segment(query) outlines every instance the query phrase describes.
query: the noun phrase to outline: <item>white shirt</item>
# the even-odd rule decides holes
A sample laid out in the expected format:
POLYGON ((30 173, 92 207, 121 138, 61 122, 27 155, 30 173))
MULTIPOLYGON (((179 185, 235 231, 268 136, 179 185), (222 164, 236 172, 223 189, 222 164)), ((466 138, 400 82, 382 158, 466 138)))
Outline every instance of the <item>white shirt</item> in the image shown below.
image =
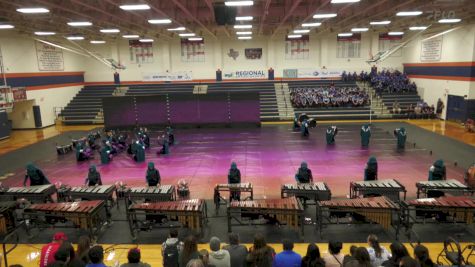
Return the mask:
POLYGON ((383 247, 381 247, 381 257, 377 258, 376 255, 374 248, 370 247, 368 247, 367 250, 369 254, 371 262, 371 266, 375 267, 380 266, 381 266, 384 261, 388 260, 391 256, 391 254, 383 247))

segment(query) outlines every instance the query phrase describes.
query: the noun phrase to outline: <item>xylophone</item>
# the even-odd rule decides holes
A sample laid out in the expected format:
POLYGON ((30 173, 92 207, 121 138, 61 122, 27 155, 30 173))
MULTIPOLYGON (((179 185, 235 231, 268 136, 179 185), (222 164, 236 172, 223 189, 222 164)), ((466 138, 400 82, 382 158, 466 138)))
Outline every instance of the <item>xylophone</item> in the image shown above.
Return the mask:
POLYGON ((350 198, 356 198, 362 196, 385 196, 394 201, 400 201, 400 193, 404 193, 404 199, 406 199, 406 191, 405 187, 396 180, 392 179, 385 179, 387 180, 363 181, 350 182, 350 198))
POLYGON ((300 198, 308 199, 316 201, 325 200, 331 200, 331 192, 329 188, 326 183, 322 182, 316 182, 314 183, 306 183, 290 184, 286 184, 282 185, 281 190, 281 197, 283 198, 293 196, 300 198))
POLYGON ((129 224, 131 234, 134 239, 137 237, 137 233, 141 230, 150 230, 156 223, 161 224, 166 221, 177 221, 184 226, 201 233, 206 222, 207 218, 207 210, 205 201, 201 199, 192 199, 188 200, 147 203, 135 203, 130 205, 127 210, 127 217, 129 224))
POLYGON ((467 196, 445 196, 447 197, 431 198, 417 199, 403 202, 401 206, 403 216, 403 224, 410 230, 415 223, 429 223, 431 222, 438 223, 444 222, 449 223, 463 223, 469 225, 474 224, 475 204, 475 199, 467 196))
POLYGON ((5 236, 12 232, 16 227, 17 223, 16 222, 16 214, 15 210, 18 204, 14 201, 2 201, 4 202, 0 202, 0 236, 5 236))
POLYGON ((290 227, 293 228, 303 235, 304 225, 304 208, 301 202, 295 197, 288 197, 290 198, 278 199, 264 199, 260 200, 234 201, 229 204, 227 209, 228 225, 228 231, 231 232, 233 226, 232 222, 233 218, 237 223, 236 225, 243 225, 242 217, 248 217, 250 220, 257 219, 261 216, 268 220, 269 223, 285 224, 290 227))
POLYGON ((12 187, 5 189, 0 190, 0 201, 13 201, 21 199, 25 199, 33 203, 44 203, 49 201, 52 202, 51 194, 52 196, 56 191, 56 187, 52 184, 45 185, 34 186, 24 187, 12 187))
POLYGON ((97 185, 95 186, 83 186, 71 187, 69 191, 67 193, 72 200, 76 199, 99 200, 111 200, 115 191, 115 185, 97 185))
POLYGON ((339 224, 341 216, 338 215, 342 215, 348 220, 344 223, 359 222, 373 222, 382 226, 385 230, 389 230, 392 225, 395 228, 397 237, 399 230, 399 218, 398 214, 400 209, 399 205, 395 203, 385 196, 379 197, 364 198, 350 199, 342 199, 317 202, 317 228, 322 236, 322 232, 323 226, 329 224, 339 224), (353 218, 348 218, 347 215, 352 215, 353 218))
POLYGON ((84 229, 94 236, 99 232, 101 228, 107 221, 106 208, 105 201, 99 200, 93 200, 91 201, 53 203, 33 204, 23 210, 23 218, 26 222, 26 229, 29 236, 30 234, 30 230, 35 227, 40 229, 44 228, 48 228, 52 226, 57 227, 68 227, 63 225, 59 226, 55 223, 68 221, 72 222, 74 228, 84 229))
POLYGON ((241 195, 243 193, 248 193, 249 195, 243 199, 241 200, 252 200, 253 198, 253 187, 252 183, 240 183, 236 184, 216 184, 215 188, 214 189, 214 202, 216 206, 216 213, 218 213, 220 205, 227 205, 229 201, 221 196, 221 192, 229 192, 230 195, 234 193, 237 194, 241 195))
POLYGON ((175 191, 175 187, 172 185, 158 185, 160 186, 155 186, 147 187, 149 186, 139 187, 127 187, 123 189, 124 193, 124 198, 126 202, 126 206, 128 206, 129 201, 143 200, 146 202, 170 201, 176 200, 175 191))
POLYGON ((449 193, 453 195, 462 195, 471 193, 468 187, 460 182, 454 179, 448 179, 450 180, 430 181, 421 181, 416 183, 418 200, 422 192, 426 197, 429 191, 438 191, 446 193, 449 193))

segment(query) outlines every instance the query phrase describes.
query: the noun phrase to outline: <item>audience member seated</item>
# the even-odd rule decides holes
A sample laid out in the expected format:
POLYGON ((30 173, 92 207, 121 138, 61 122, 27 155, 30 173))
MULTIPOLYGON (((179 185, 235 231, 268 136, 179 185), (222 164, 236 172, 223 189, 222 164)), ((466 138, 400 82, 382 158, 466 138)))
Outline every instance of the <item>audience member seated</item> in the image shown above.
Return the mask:
POLYGON ((371 76, 371 85, 376 91, 376 93, 380 94, 383 92, 394 93, 417 92, 417 87, 414 82, 410 83, 409 79, 406 74, 404 74, 398 71, 390 72, 389 70, 383 71, 378 73, 371 76))
POLYGON ((81 260, 86 264, 90 263, 90 260, 88 254, 89 250, 91 247, 91 241, 89 237, 85 235, 81 236, 80 236, 78 241, 76 253, 77 258, 81 260))
POLYGON ((230 244, 223 247, 223 249, 227 250, 229 252, 231 261, 231 267, 245 267, 246 265, 246 259, 248 252, 246 246, 240 244, 239 237, 240 236, 236 233, 230 233, 229 236, 229 242, 230 244))
POLYGON ((402 258, 400 262, 400 267, 420 267, 420 266, 417 260, 414 259, 409 256, 406 256, 402 258))
POLYGON ((53 241, 43 246, 41 250, 40 258, 40 262, 39 266, 41 267, 45 267, 54 262, 55 260, 55 255, 58 250, 65 240, 67 240, 67 236, 62 232, 58 232, 53 235, 53 241))
POLYGON ((103 263, 104 257, 104 251, 102 246, 98 245, 96 245, 90 249, 88 254, 90 259, 91 263, 87 264, 86 267, 108 267, 103 263))
MULTIPOLYGON (((202 265, 198 265, 196 266, 211 267, 217 267, 214 265, 210 264, 209 259, 209 254, 208 250, 204 249, 203 249, 199 251, 200 256, 200 260, 192 260, 189 262, 196 262, 196 264, 199 264, 195 261, 200 261, 202 265)), ((189 266, 189 264, 187 264, 187 267, 192 267, 194 266, 189 266)))
POLYGON ((415 258, 418 262, 420 266, 421 267, 432 267, 436 266, 432 260, 431 260, 428 249, 424 246, 419 244, 414 249, 414 254, 415 258))
POLYGON ((357 247, 354 254, 354 260, 351 261, 345 264, 344 267, 371 267, 371 264, 370 257, 366 248, 362 247, 357 247))
POLYGON ((293 251, 294 246, 293 242, 287 239, 284 239, 282 243, 283 243, 283 251, 275 256, 272 266, 275 267, 299 267, 301 264, 302 260, 301 256, 293 251))
POLYGON ((221 249, 221 242, 219 238, 217 237, 212 237, 209 244, 211 251, 209 255, 209 263, 217 267, 230 267, 231 265, 230 255, 228 251, 226 250, 221 249))
POLYGON ((356 252, 357 246, 353 245, 350 248, 350 254, 344 256, 343 262, 343 266, 344 266, 348 263, 354 260, 355 260, 354 256, 356 252))
POLYGON ((378 239, 376 235, 369 235, 368 238, 368 243, 369 247, 367 248, 370 258, 371 262, 371 266, 374 267, 381 266, 382 263, 389 259, 391 255, 390 254, 384 247, 380 246, 378 239))
POLYGON ((195 259, 199 259, 199 255, 197 243, 196 239, 192 236, 190 236, 185 239, 183 246, 183 249, 180 254, 179 261, 179 265, 177 266, 184 267, 185 267, 190 260, 195 259))
POLYGON ((382 263, 382 266, 387 267, 398 267, 402 258, 409 256, 408 250, 407 249, 402 243, 398 242, 393 242, 390 246, 391 253, 391 257, 386 261, 382 263))
POLYGON ((331 87, 321 87, 315 88, 311 87, 295 88, 290 89, 290 94, 292 105, 298 108, 321 107, 355 107, 369 105, 369 97, 366 92, 357 87, 340 87, 336 88, 333 86, 331 87))
POLYGON ((323 258, 325 262, 325 266, 328 267, 340 267, 343 263, 344 256, 341 252, 343 245, 341 242, 337 241, 330 241, 328 245, 328 252, 323 258))
POLYGON ((259 233, 254 236, 254 240, 253 245, 250 249, 247 257, 248 267, 272 267, 272 264, 275 253, 274 249, 272 247, 268 246, 263 235, 259 233))
POLYGON ((392 113, 397 114, 401 113, 401 108, 397 100, 396 99, 393 103, 392 108, 392 113))
MULTIPOLYGON (((198 259, 194 259, 194 260, 189 261, 187 265, 185 266, 188 267, 205 267, 205 265, 204 265, 202 260, 198 259)), ((207 252, 206 249, 205 251, 207 252)))
POLYGON ((179 261, 179 254, 183 249, 183 245, 184 245, 178 238, 178 233, 177 229, 170 229, 169 235, 165 242, 162 245, 162 250, 163 266, 166 267, 172 266, 174 267, 178 265, 179 261))
POLYGON ((63 244, 59 247, 58 251, 54 254, 55 262, 53 263, 48 265, 48 267, 53 266, 58 266, 77 267, 83 267, 87 265, 82 261, 82 260, 77 257, 76 257, 74 249, 70 242, 63 242, 63 244))
POLYGON ((119 267, 151 267, 150 264, 141 262, 141 254, 139 249, 137 248, 132 248, 134 249, 130 249, 127 256, 128 262, 128 263, 123 264, 119 267))
POLYGON ((301 267, 325 267, 325 263, 322 257, 321 256, 320 251, 317 245, 313 243, 308 245, 306 255, 302 258, 301 267))

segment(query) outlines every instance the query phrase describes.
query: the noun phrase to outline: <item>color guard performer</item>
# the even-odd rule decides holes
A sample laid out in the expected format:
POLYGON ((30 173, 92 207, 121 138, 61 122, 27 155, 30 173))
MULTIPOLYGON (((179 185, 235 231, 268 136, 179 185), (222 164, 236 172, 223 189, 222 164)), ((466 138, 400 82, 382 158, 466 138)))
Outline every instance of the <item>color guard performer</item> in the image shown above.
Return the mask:
POLYGON ((400 149, 404 149, 407 137, 407 133, 405 128, 403 127, 402 127, 394 130, 394 134, 396 138, 397 136, 397 148, 400 149))
POLYGON ((371 129, 369 125, 367 124, 366 124, 362 126, 360 131, 361 143, 362 147, 368 147, 369 145, 371 134, 371 129))
POLYGON ((333 145, 335 142, 335 136, 337 135, 338 131, 337 126, 329 126, 326 131, 326 139, 327 145, 333 145))

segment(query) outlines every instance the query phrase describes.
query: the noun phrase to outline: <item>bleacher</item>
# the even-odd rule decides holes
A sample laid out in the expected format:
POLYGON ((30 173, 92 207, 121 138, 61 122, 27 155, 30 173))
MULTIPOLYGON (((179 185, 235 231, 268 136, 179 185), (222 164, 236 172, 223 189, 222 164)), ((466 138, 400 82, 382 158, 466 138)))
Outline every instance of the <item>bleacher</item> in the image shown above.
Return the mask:
POLYGON ((68 104, 61 112, 60 114, 63 118, 63 122, 68 125, 75 124, 93 124, 98 122, 96 119, 102 107, 102 97, 111 96, 116 86, 110 85, 105 86, 85 86, 68 104))
POLYGON ((380 97, 386 108, 387 108, 392 111, 393 104, 395 101, 399 101, 398 102, 403 114, 408 109, 410 105, 416 106, 417 102, 421 101, 421 99, 417 92, 413 92, 397 93, 382 92, 380 96, 380 97))
MULTIPOLYGON (((375 116, 369 105, 368 106, 358 107, 320 107, 298 108, 294 108, 296 114, 300 114, 301 113, 305 113, 311 117, 320 120, 346 120, 369 119, 370 111, 374 119, 375 116)), ((353 87, 357 84, 353 81, 347 81, 337 80, 333 81, 323 80, 305 80, 303 81, 293 81, 289 82, 289 88, 308 87, 323 87, 328 86, 333 82, 336 88, 341 87, 353 87)))

